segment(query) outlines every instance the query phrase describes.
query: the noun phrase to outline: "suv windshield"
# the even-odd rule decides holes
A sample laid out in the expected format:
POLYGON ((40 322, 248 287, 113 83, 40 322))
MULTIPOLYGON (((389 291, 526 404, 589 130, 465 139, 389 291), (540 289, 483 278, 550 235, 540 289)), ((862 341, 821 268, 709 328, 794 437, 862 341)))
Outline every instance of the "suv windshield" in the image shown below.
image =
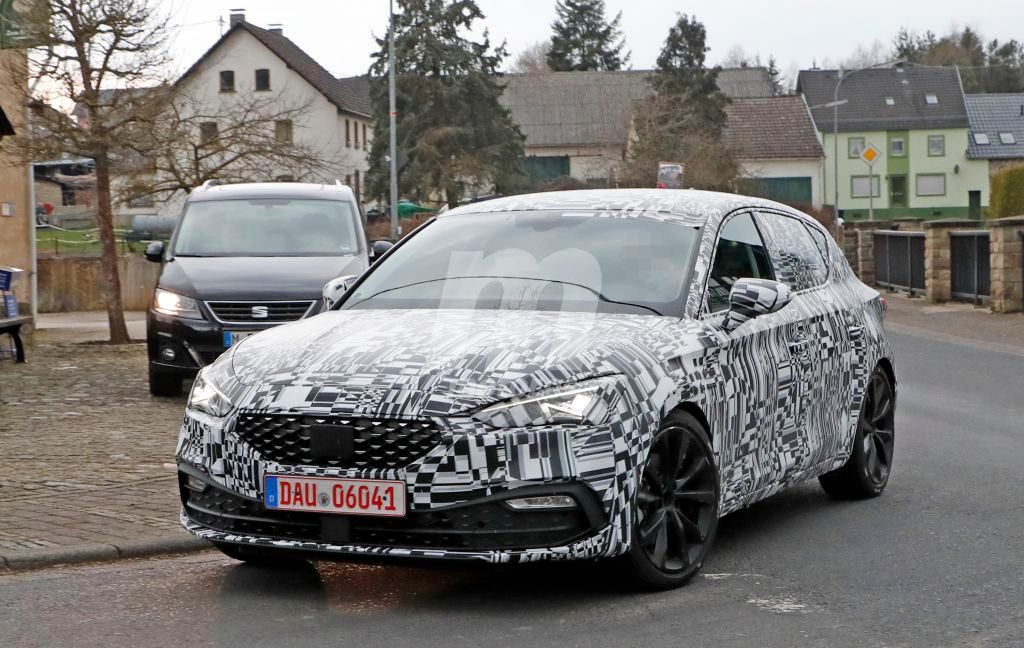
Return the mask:
POLYGON ((189 203, 181 221, 174 245, 173 254, 179 256, 335 256, 355 254, 359 249, 355 215, 350 204, 340 201, 301 199, 264 198, 231 200, 199 201, 189 203))
POLYGON ((397 249, 367 276, 340 308, 498 309, 659 314, 679 314, 698 232, 696 227, 651 218, 562 211, 529 211, 444 216, 434 221, 397 249))

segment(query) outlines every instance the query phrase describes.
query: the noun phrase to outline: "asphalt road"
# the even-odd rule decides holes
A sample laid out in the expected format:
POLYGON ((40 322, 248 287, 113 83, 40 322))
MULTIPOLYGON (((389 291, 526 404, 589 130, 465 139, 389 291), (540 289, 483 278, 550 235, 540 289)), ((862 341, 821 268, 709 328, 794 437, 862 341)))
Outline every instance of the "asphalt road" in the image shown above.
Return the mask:
POLYGON ((313 565, 289 572, 246 567, 213 553, 32 572, 0 577, 0 646, 419 646, 698 646, 975 646, 1024 647, 1024 357, 905 334, 893 334, 900 376, 895 470, 885 495, 872 501, 835 503, 827 499, 815 483, 798 487, 722 520, 717 547, 699 578, 681 590, 656 594, 630 593, 605 565, 559 564, 518 567, 313 565))

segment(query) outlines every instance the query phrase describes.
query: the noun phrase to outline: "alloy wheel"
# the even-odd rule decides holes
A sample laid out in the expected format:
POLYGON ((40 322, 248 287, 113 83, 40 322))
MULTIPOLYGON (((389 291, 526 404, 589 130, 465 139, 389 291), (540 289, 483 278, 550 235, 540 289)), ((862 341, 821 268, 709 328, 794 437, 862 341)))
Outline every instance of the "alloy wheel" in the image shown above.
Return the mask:
POLYGON ((872 376, 867 388, 859 425, 866 472, 868 477, 876 487, 884 485, 888 478, 892 464, 894 445, 894 402, 892 388, 882 372, 875 372, 872 376))
POLYGON ((682 427, 670 427, 662 430, 656 438, 641 480, 638 496, 638 537, 641 548, 653 567, 664 573, 675 573, 683 571, 701 561, 717 521, 718 506, 717 479, 710 450, 694 430, 682 427))

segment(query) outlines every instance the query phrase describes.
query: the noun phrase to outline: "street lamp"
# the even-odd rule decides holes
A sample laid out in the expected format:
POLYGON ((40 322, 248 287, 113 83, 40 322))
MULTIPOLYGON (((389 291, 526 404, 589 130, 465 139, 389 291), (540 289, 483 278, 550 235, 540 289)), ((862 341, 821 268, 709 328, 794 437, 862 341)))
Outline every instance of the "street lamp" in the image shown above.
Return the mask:
POLYGON ((396 102, 395 59, 395 16, 393 8, 393 0, 389 0, 389 125, 390 147, 390 195, 391 237, 393 241, 397 241, 399 236, 398 209, 397 163, 396 102))
MULTIPOLYGON (((833 110, 834 178, 834 205, 835 217, 838 218, 839 207, 838 142, 838 107, 848 102, 848 100, 839 101, 839 91, 843 82, 852 75, 862 71, 899 65, 906 61, 901 58, 841 73, 835 87, 833 101, 820 107, 832 106, 833 110)), ((873 197, 873 190, 872 181, 869 176, 869 196, 873 197)))

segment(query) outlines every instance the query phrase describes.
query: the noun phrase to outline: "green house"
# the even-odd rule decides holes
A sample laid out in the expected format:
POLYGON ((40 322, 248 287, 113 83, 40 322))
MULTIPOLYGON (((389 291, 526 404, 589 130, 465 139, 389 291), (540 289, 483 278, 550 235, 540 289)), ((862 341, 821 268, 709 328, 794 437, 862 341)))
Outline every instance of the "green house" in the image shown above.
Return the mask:
POLYGON ((840 217, 850 220, 868 219, 870 208, 876 220, 962 218, 980 219, 989 203, 989 179, 986 161, 968 158, 968 116, 959 73, 955 68, 894 67, 848 71, 811 69, 799 72, 797 91, 805 96, 825 151, 825 205, 837 205, 840 217), (861 153, 869 144, 882 153, 871 167, 861 159, 861 153))

